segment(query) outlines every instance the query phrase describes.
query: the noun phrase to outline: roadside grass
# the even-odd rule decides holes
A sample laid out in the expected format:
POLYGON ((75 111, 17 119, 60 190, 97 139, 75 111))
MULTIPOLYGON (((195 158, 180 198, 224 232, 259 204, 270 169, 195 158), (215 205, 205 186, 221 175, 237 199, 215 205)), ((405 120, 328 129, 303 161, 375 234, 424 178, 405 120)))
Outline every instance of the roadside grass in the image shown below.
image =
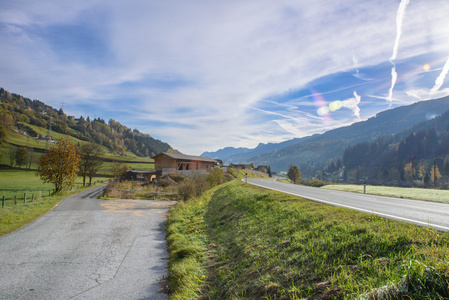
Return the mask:
MULTIPOLYGON (((428 189, 420 188, 408 188, 396 187, 380 186, 376 186, 366 185, 366 193, 369 194, 377 195, 400 198, 412 199, 417 200, 430 201, 444 203, 449 203, 449 190, 428 189)), ((344 191, 359 193, 363 193, 364 185, 345 185, 328 185, 321 187, 328 189, 344 191)))
POLYGON ((206 260, 209 241, 207 233, 207 225, 204 218, 209 202, 216 188, 204 192, 201 196, 187 201, 179 201, 170 211, 167 223, 167 244, 170 252, 169 259, 169 274, 168 279, 170 295, 170 299, 196 299, 201 292, 200 287, 207 278, 206 260))
POLYGON ((227 171, 227 173, 233 176, 238 179, 244 179, 247 173, 248 178, 269 178, 269 176, 265 173, 248 169, 243 170, 239 169, 232 168, 228 168, 227 171))
MULTIPOLYGON (((0 236, 12 232, 33 221, 38 217, 46 213, 60 201, 70 195, 86 189, 82 187, 82 178, 78 177, 75 187, 62 195, 49 195, 55 187, 51 184, 45 184, 36 174, 33 170, 2 168, 0 170, 0 202, 5 195, 5 205, 2 209, 0 206, 0 236), (24 193, 27 193, 27 203, 24 203, 24 193), (17 199, 17 205, 14 204, 14 195, 17 199), (34 202, 32 202, 32 196, 34 193, 34 202)), ((98 183, 105 182, 107 178, 97 177, 92 182, 98 183)))
POLYGON ((328 206, 289 195, 252 186, 234 180, 206 193, 201 197, 177 204, 170 212, 167 230, 170 254, 169 267, 169 283, 172 299, 179 299, 390 299, 405 297, 413 299, 441 299, 449 296, 449 254, 448 250, 449 234, 338 207, 328 206))

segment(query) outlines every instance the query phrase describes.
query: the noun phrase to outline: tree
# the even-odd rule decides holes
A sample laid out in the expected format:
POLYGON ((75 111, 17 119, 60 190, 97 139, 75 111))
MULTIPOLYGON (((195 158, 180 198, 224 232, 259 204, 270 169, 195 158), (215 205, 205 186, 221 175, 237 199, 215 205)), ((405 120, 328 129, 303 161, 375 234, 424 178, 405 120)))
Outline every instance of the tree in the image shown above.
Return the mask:
POLYGON ((122 163, 121 163, 114 161, 112 165, 112 172, 114 176, 115 179, 119 179, 121 175, 122 175, 128 170, 128 166, 126 164, 122 163))
POLYGON ((444 161, 443 166, 443 173, 447 176, 449 176, 449 155, 447 155, 444 161))
POLYGON ((0 144, 4 141, 6 141, 8 136, 8 133, 7 128, 1 125, 0 126, 0 144))
POLYGON ((270 166, 268 166, 267 173, 269 176, 270 177, 272 177, 272 172, 270 166))
POLYGON ((34 148, 30 148, 28 151, 28 169, 31 169, 31 165, 35 162, 35 153, 33 149, 34 148))
POLYGON ((0 114, 0 125, 6 128, 12 128, 14 124, 14 119, 8 112, 4 112, 0 114))
POLYGON ((88 143, 80 146, 79 148, 79 152, 81 156, 79 168, 79 173, 83 178, 83 186, 85 186, 86 181, 86 177, 89 177, 89 186, 91 185, 92 177, 95 176, 99 169, 103 163, 102 157, 103 153, 102 147, 100 145, 93 143, 88 143))
POLYGON ((226 182, 226 177, 224 174, 223 169, 219 168, 214 168, 207 177, 207 181, 209 184, 209 185, 211 188, 217 186, 226 182))
POLYGON ((407 163, 404 167, 404 179, 407 181, 412 183, 413 186, 414 177, 415 179, 416 177, 416 173, 411 163, 407 163))
POLYGON ((19 168, 23 165, 27 166, 26 165, 28 161, 28 149, 25 147, 18 147, 15 153, 15 162, 19 167, 19 168))
POLYGON ((438 180, 443 176, 440 173, 438 166, 437 167, 436 165, 432 167, 430 171, 430 179, 435 186, 436 186, 437 179, 438 180))
POLYGON ((12 145, 10 145, 9 152, 10 166, 12 167, 14 164, 16 156, 17 147, 16 147, 12 145))
POLYGON ((293 181, 294 185, 295 184, 301 180, 301 176, 300 169, 295 165, 291 165, 289 168, 287 175, 289 179, 293 181))
POLYGON ((79 166, 80 156, 77 151, 76 146, 67 140, 61 139, 56 146, 52 146, 49 151, 41 156, 38 168, 37 173, 45 183, 53 183, 55 186, 55 193, 58 193, 65 189, 71 188, 73 186, 76 179, 79 166))

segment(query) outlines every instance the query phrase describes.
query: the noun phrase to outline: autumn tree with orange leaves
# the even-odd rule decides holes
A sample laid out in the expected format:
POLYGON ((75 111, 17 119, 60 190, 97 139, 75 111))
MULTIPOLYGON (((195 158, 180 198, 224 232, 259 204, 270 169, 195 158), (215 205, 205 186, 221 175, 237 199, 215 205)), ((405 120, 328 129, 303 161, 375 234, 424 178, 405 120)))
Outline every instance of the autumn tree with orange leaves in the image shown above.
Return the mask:
POLYGON ((61 139, 56 146, 52 146, 48 152, 41 156, 37 173, 45 183, 53 183, 55 186, 55 193, 58 193, 65 189, 71 188, 74 185, 79 167, 80 156, 77 151, 76 146, 67 140, 61 139))

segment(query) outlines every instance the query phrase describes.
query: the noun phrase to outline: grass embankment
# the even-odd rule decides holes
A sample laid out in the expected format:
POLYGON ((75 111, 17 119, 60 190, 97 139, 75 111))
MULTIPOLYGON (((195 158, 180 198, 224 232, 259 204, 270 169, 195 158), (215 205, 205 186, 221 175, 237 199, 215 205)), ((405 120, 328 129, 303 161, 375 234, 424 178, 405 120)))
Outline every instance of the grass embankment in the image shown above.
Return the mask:
MULTIPOLYGON (((369 194, 377 195, 400 198, 413 199, 418 200, 438 202, 445 203, 449 203, 449 190, 428 189, 420 188, 404 188, 398 187, 378 186, 374 186, 366 185, 366 193, 369 194)), ((323 188, 350 192, 363 193, 364 187, 363 185, 328 185, 321 187, 323 188)))
MULTIPOLYGON (((0 204, 4 195, 6 200, 3 208, 0 207, 0 236, 12 232, 33 221, 38 217, 46 213, 64 198, 70 195, 83 190, 81 177, 78 178, 74 189, 61 195, 53 195, 49 196, 49 191, 53 192, 54 186, 51 184, 44 184, 42 180, 36 175, 35 171, 16 169, 0 169, 0 204), (25 192, 27 195, 27 203, 23 203, 25 192), (17 205, 14 204, 14 195, 17 199, 17 205), (32 195, 34 195, 34 202, 32 202, 32 195)), ((95 182, 106 180, 106 178, 94 178, 95 182)))
POLYGON ((379 299, 404 296, 414 299, 428 298, 449 297, 448 283, 449 279, 448 245, 449 235, 406 223, 389 220, 339 207, 328 206, 285 194, 246 185, 238 181, 233 181, 209 191, 201 197, 185 202, 180 202, 170 213, 167 232, 170 252, 169 271, 169 282, 172 299, 208 298, 213 299, 329 299, 356 298, 363 294, 365 298, 379 299))

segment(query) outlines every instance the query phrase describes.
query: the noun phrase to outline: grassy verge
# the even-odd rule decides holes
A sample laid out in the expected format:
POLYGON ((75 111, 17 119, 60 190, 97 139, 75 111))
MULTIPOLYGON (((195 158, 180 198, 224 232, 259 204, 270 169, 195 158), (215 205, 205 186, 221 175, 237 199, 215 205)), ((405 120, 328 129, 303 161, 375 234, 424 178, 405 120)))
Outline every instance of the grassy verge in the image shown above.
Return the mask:
MULTIPOLYGON (((377 195, 400 198, 413 199, 418 200, 438 202, 445 203, 449 203, 449 190, 426 189, 420 188, 403 188, 399 187, 377 186, 372 186, 368 185, 366 188, 366 193, 369 194, 377 195)), ((327 185, 322 187, 322 188, 359 193, 363 193, 364 185, 327 185)))
POLYGON ((168 225, 168 239, 170 250, 170 268, 169 281, 172 299, 190 299, 194 298, 215 299, 352 299, 362 296, 369 299, 388 299, 392 297, 428 298, 449 297, 449 271, 448 253, 449 235, 406 223, 388 220, 342 208, 320 204, 289 195, 246 185, 238 181, 233 181, 208 192, 201 197, 185 202, 180 202, 170 213, 168 225))

